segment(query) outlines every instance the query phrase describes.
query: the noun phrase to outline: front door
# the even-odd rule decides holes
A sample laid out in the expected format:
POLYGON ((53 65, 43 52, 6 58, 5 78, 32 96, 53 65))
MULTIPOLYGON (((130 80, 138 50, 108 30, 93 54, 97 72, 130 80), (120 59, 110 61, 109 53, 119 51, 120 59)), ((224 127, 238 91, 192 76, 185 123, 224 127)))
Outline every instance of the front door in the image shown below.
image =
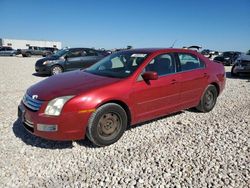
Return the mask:
POLYGON ((172 54, 161 54, 153 59, 150 63, 146 66, 144 71, 153 71, 158 73, 159 78, 156 80, 152 80, 147 83, 140 76, 134 84, 133 88, 133 92, 130 97, 134 100, 134 111, 136 115, 137 122, 136 123, 158 117, 180 109, 179 106, 180 91, 179 74, 176 74, 176 68, 174 59, 172 54))

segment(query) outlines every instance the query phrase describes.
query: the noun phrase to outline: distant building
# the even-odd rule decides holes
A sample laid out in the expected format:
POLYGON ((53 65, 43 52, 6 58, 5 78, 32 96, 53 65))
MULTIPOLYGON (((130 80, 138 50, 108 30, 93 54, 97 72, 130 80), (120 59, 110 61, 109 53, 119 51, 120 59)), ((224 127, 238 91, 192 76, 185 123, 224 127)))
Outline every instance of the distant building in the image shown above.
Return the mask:
POLYGON ((47 47, 54 47, 60 49, 62 48, 62 43, 57 41, 46 41, 30 40, 26 40, 10 39, 0 38, 0 46, 8 46, 13 48, 14 49, 26 49, 30 46, 47 47))

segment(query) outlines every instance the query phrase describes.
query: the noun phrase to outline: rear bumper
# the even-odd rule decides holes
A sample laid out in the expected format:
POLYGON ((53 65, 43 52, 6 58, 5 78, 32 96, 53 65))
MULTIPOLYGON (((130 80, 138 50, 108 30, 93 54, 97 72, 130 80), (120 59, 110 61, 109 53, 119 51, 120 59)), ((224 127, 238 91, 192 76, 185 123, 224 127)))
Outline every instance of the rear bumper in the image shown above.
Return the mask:
POLYGON ((76 112, 73 112, 63 113, 59 116, 48 116, 43 113, 44 109, 45 108, 41 108, 39 111, 35 112, 32 111, 23 105, 22 101, 21 103, 18 107, 18 116, 21 120, 25 129, 32 134, 46 139, 53 140, 61 141, 66 140, 77 140, 84 139, 85 137, 86 128, 88 123, 88 120, 91 114, 90 113, 80 114, 76 112), (56 125, 56 130, 50 131, 42 131, 38 130, 38 124, 49 125, 56 125))

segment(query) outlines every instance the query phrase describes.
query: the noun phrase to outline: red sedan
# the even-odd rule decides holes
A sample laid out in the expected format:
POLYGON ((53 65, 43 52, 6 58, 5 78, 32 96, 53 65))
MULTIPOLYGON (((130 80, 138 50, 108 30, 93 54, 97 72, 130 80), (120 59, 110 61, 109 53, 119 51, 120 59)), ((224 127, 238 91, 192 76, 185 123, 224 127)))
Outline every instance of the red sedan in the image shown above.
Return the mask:
POLYGON ((106 57, 89 68, 61 74, 46 79, 30 87, 24 96, 18 108, 19 116, 22 120, 24 127, 33 134, 45 138, 55 140, 73 140, 84 139, 85 135, 95 144, 99 146, 109 145, 117 141, 122 135, 128 126, 136 125, 136 124, 182 110, 194 107, 203 112, 209 112, 215 105, 218 96, 224 88, 225 84, 225 71, 223 65, 215 62, 211 61, 202 55, 194 51, 181 49, 135 49, 126 51, 118 52, 106 57))

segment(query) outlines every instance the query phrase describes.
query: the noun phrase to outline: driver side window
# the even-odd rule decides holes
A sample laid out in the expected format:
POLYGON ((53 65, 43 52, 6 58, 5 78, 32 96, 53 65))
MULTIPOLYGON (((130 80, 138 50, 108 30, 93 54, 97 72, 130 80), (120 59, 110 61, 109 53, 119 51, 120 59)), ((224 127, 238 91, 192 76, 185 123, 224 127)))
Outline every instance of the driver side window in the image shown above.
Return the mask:
POLYGON ((82 56, 82 50, 75 50, 73 51, 69 51, 67 54, 68 59, 69 58, 80 57, 82 56))
POLYGON ((162 76, 167 75, 173 73, 175 73, 175 66, 174 59, 171 54, 162 54, 156 57, 146 66, 145 71, 153 71, 158 73, 158 76, 162 76))

